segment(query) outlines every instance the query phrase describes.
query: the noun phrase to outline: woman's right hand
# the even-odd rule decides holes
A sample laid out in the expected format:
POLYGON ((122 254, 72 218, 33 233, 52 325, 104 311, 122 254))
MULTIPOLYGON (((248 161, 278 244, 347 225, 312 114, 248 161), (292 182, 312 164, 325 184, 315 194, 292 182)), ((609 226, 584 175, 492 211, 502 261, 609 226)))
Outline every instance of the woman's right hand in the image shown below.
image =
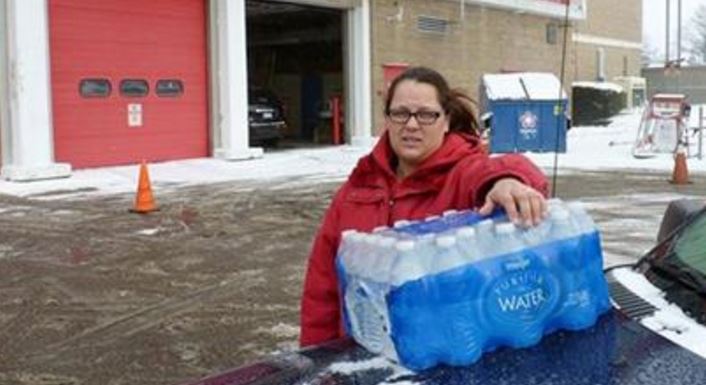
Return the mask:
POLYGON ((489 215, 497 205, 503 206, 510 220, 517 225, 531 226, 539 224, 545 217, 547 213, 547 202, 543 195, 538 191, 514 178, 502 178, 495 182, 493 186, 486 196, 484 204, 479 210, 479 214, 484 215, 489 215))

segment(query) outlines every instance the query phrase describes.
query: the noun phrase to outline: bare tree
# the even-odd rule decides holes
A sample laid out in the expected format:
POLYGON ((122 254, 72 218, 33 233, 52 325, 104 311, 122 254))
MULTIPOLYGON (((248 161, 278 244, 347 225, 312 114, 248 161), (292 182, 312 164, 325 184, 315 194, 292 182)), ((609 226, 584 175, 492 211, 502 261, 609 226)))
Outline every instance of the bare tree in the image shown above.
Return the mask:
POLYGON ((686 52, 688 56, 687 60, 691 63, 698 64, 706 63, 706 4, 700 4, 693 15, 691 16, 686 33, 686 52))
POLYGON ((642 67, 647 67, 653 64, 663 62, 665 58, 660 57, 660 53, 658 49, 647 41, 644 40, 641 53, 641 63, 642 67))

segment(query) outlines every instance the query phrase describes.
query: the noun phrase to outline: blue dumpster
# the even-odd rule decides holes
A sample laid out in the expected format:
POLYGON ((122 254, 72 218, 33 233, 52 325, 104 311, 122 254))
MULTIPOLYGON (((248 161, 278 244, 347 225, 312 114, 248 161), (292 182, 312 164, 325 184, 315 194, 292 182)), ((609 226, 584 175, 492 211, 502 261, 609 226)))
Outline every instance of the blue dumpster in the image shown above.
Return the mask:
POLYGON ((481 97, 485 112, 484 116, 489 117, 490 125, 490 153, 533 152, 566 152, 566 132, 568 125, 567 112, 567 97, 562 88, 560 92, 560 82, 552 73, 512 73, 510 74, 487 74, 482 76, 481 97))

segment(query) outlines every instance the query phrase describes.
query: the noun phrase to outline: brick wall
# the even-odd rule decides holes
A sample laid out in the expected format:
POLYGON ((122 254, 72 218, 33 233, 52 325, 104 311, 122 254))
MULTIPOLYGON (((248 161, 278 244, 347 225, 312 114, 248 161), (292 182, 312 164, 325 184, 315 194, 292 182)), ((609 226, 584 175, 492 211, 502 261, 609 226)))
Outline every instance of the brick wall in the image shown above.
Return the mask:
MULTIPOLYGON (((460 1, 396 0, 373 0, 371 10, 374 127, 382 127, 383 64, 402 62, 433 67, 445 75, 451 84, 465 89, 472 97, 477 98, 480 78, 483 73, 495 73, 503 71, 544 71, 560 75, 563 28, 557 28, 557 42, 549 45, 546 38, 547 23, 560 24, 560 20, 540 16, 466 4, 462 16, 460 1), (448 24, 445 34, 422 32, 417 27, 418 16, 427 16, 447 20, 448 24)), ((587 0, 587 20, 575 22, 569 32, 574 32, 622 41, 641 42, 641 0, 587 0)), ((570 40, 566 58, 566 85, 576 80, 596 80, 596 51, 599 45, 579 43, 570 40)), ((640 75, 640 50, 603 46, 605 53, 605 73, 608 80, 624 74, 624 60, 627 60, 627 75, 640 75)))
MULTIPOLYGON (((587 0, 587 4, 588 16, 586 20, 578 23, 576 27, 577 31, 612 38, 637 42, 641 42, 642 38, 642 0, 587 0)), ((658 2, 662 5, 659 5, 663 7, 663 2, 658 2)))
POLYGON ((596 81, 598 74, 598 66, 597 53, 599 48, 603 48, 604 52, 604 73, 606 81, 610 81, 617 76, 640 76, 640 51, 632 49, 619 48, 589 44, 575 44, 576 56, 576 62, 573 67, 574 72, 573 77, 578 80, 596 81))
MULTIPOLYGON (((617 41, 641 44, 642 40, 642 0, 587 0, 588 15, 587 19, 576 23, 573 29, 576 33, 593 38, 617 40, 617 41)), ((605 80, 609 81, 615 77, 624 75, 639 76, 640 72, 640 48, 629 48, 606 44, 584 43, 574 43, 577 59, 574 68, 574 77, 583 80, 595 80, 598 72, 596 55, 599 48, 603 48, 605 55, 605 80)))
POLYGON ((446 76, 452 86, 464 88, 472 97, 477 99, 480 78, 483 73, 496 73, 504 70, 519 71, 544 71, 559 74, 561 58, 561 37, 555 45, 546 43, 546 24, 554 21, 550 18, 474 6, 467 4, 462 18, 460 4, 456 1, 396 0, 377 0, 372 9, 372 62, 374 101, 374 127, 380 127, 382 122, 383 63, 403 62, 415 65, 425 65, 436 69, 446 76), (447 30, 445 34, 422 32, 417 29, 418 16, 426 16, 448 20, 447 30))

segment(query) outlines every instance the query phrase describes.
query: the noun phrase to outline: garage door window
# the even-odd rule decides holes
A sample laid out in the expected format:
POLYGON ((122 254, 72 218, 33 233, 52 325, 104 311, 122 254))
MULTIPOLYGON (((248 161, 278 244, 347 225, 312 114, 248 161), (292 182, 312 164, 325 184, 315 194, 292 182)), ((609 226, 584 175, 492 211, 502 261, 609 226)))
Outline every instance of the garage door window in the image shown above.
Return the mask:
POLYGON ((105 79, 93 78, 87 79, 81 79, 79 86, 79 92, 82 97, 89 98, 103 98, 108 97, 111 93, 111 84, 109 80, 105 79))
POLYGON ((156 94, 160 97, 177 97, 182 95, 184 91, 184 86, 182 81, 178 79, 161 79, 157 81, 155 89, 156 94))
POLYGON ((147 81, 142 79, 125 79, 120 82, 120 95, 127 97, 142 97, 147 95, 149 91, 149 86, 147 81))

